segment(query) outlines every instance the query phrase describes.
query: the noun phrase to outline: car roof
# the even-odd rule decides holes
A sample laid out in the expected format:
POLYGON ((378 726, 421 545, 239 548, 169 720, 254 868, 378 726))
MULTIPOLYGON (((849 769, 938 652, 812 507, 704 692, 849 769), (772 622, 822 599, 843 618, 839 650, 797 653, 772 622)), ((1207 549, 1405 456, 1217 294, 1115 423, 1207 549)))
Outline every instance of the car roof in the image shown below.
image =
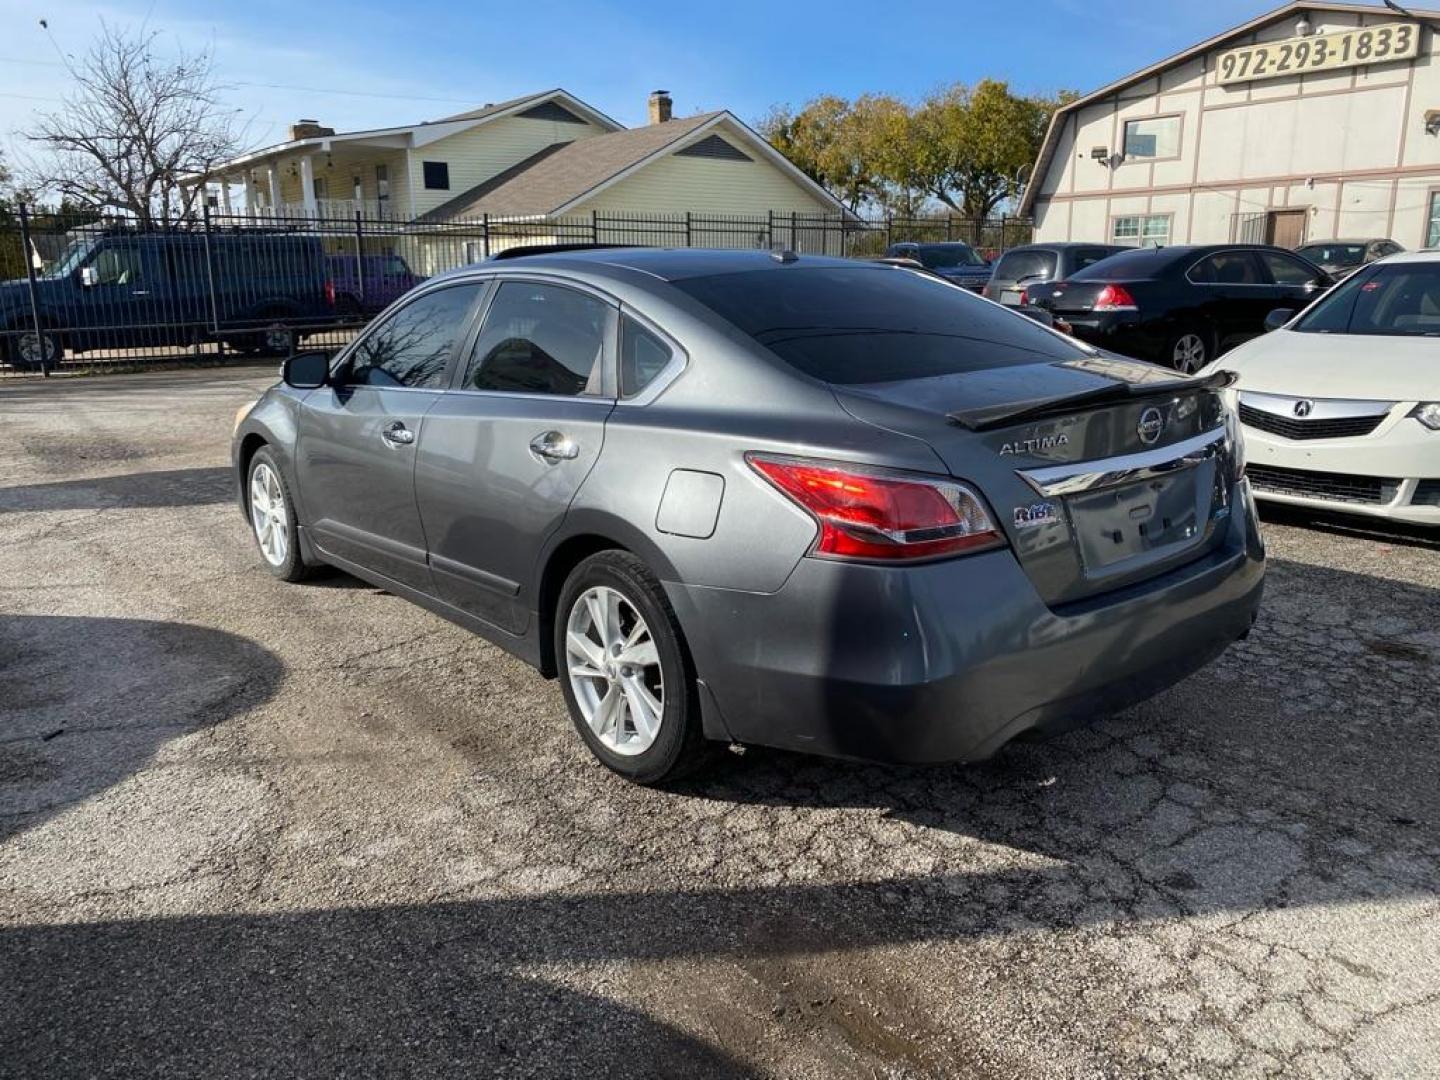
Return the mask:
POLYGON ((949 241, 897 241, 888 246, 893 247, 940 248, 951 247, 958 247, 969 248, 973 246, 966 241, 953 240, 949 241))
POLYGON ((1377 261, 1376 265, 1382 261, 1386 265, 1406 262, 1425 263, 1440 262, 1440 248, 1428 248, 1414 251, 1405 251, 1391 255, 1377 261))
POLYGON ((852 269, 863 268, 886 269, 883 265, 847 258, 752 249, 656 248, 616 248, 612 247, 512 257, 500 262, 476 264, 438 276, 447 277, 487 269, 511 271, 551 269, 581 269, 602 275, 609 269, 637 271, 667 281, 750 271, 781 271, 795 267, 814 268, 824 267, 852 269))
POLYGON ((1101 241, 1090 242, 1084 241, 1057 241, 1053 242, 1038 242, 1022 245, 1017 245, 1006 249, 1002 254, 1008 254, 1019 251, 1042 250, 1066 250, 1078 248, 1103 248, 1119 250, 1133 250, 1125 246, 1101 241))

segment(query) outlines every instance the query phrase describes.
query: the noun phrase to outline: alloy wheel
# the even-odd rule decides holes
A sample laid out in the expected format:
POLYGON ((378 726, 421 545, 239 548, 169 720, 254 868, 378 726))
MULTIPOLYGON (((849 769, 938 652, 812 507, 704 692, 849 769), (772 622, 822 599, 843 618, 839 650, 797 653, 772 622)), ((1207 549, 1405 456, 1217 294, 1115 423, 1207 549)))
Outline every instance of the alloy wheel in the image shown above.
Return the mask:
POLYGON ((261 462, 252 470, 250 485, 250 509, 252 524, 263 557, 273 566, 282 566, 289 552, 288 518, 283 491, 277 475, 268 464, 261 462))
POLYGON ((582 593, 573 604, 567 621, 566 644, 566 667, 574 697, 589 729, 605 748, 624 756, 638 755, 651 747, 659 733, 664 713, 664 687, 659 654, 652 633, 636 606, 617 590, 606 586, 595 586, 582 593))
POLYGON ((1179 372, 1192 374, 1204 366, 1206 349, 1204 341, 1198 334, 1185 333, 1176 341, 1172 355, 1173 365, 1179 372))
POLYGON ((22 363, 29 367, 39 367, 42 363, 53 365, 57 357, 57 350, 54 338, 48 334, 38 335, 32 331, 20 336, 17 345, 17 352, 22 363))

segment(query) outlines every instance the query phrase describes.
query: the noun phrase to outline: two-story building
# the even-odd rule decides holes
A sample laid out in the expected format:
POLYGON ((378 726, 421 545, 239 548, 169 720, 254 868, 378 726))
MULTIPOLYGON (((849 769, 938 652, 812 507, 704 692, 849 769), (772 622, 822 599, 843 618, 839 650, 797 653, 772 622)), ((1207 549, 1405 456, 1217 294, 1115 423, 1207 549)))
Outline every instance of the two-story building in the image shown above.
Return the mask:
POLYGON ((1128 244, 1271 242, 1286 246, 1339 237, 1392 238, 1406 248, 1440 245, 1440 64, 1436 60, 1436 15, 1353 3, 1293 2, 1103 87, 1056 111, 1019 210, 1035 217, 1037 239, 1101 241, 1128 244))
POLYGON ((209 178, 211 202, 218 211, 251 215, 343 219, 358 213, 368 219, 408 222, 482 218, 533 219, 583 216, 591 213, 845 215, 843 206, 728 110, 682 118, 673 117, 670 94, 658 90, 649 97, 649 125, 631 130, 563 90, 556 89, 408 126, 339 133, 308 119, 294 125, 286 142, 247 154, 219 166, 209 178))

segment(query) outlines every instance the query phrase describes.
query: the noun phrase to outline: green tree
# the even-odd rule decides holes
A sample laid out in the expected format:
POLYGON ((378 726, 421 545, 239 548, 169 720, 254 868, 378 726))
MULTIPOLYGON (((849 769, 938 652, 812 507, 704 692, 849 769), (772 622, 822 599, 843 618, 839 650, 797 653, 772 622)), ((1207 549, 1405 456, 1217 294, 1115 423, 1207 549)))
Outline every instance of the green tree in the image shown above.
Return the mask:
POLYGON ((972 88, 959 83, 935 92, 915 107, 887 94, 866 94, 851 102, 832 95, 819 97, 797 111, 780 105, 759 126, 763 135, 799 167, 853 210, 869 204, 899 215, 914 215, 937 203, 958 214, 974 218, 988 217, 1001 203, 1016 196, 1034 160, 1051 114, 1074 95, 1062 94, 1053 99, 1014 95, 1005 82, 985 79, 972 88))
POLYGON ((1007 83, 986 79, 971 88, 957 83, 932 95, 922 102, 913 115, 914 181, 920 189, 949 208, 968 217, 987 217, 1004 200, 1014 197, 1036 155, 1055 102, 1012 94, 1007 83))

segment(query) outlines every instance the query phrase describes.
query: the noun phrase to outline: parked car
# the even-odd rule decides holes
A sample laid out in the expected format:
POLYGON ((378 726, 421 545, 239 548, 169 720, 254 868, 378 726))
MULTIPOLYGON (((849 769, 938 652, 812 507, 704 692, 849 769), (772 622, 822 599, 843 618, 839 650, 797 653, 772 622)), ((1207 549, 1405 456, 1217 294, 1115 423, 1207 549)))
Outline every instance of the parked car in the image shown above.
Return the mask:
POLYGON ((973 291, 981 291, 991 275, 991 265, 966 242, 903 242, 890 245, 884 255, 893 258, 910 258, 951 281, 973 291))
POLYGON ((1290 251, 1264 245, 1214 245, 1134 249, 1111 256, 1056 283, 1028 287, 1029 300, 1068 321, 1077 337, 1117 353, 1160 363, 1193 374, 1225 350, 1263 332, 1266 315, 1277 306, 1302 307, 1333 283, 1329 274, 1290 251))
POLYGON ((327 273, 334 286, 336 311, 340 317, 348 319, 377 313, 425 279, 411 270, 403 257, 395 254, 360 256, 340 254, 327 256, 327 273))
MULTIPOLYGON (((954 284, 945 276, 927 268, 917 260, 907 257, 881 256, 864 260, 871 263, 894 266, 929 275, 935 279, 954 284)), ((1016 312, 1044 325, 1064 333, 1070 333, 1069 326, 1045 309, 1027 304, 1013 307, 1016 312)))
POLYGON ((1362 266, 1405 250, 1401 245, 1387 238, 1332 240, 1307 243, 1296 249, 1297 253, 1323 269, 1338 281, 1362 266))
POLYGON ((1023 731, 1072 725, 1149 696, 1206 663, 1250 628, 1262 592, 1263 550, 1220 390, 1229 377, 1201 381, 1112 358, 929 276, 840 259, 777 252, 638 249, 537 255, 467 267, 427 281, 330 359, 316 352, 287 359, 283 380, 237 417, 232 451, 240 504, 270 572, 292 581, 328 562, 463 625, 557 677, 579 735, 604 765, 638 782, 681 776, 715 743, 754 743, 824 754, 911 762, 982 759, 1023 731))
POLYGON ((1296 318, 1290 309, 1273 312, 1269 323, 1280 328, 1233 351, 1222 363, 1240 377, 1234 390, 1249 457, 1248 474, 1257 498, 1440 527, 1440 252, 1396 255, 1363 268, 1296 318))
POLYGON ((1000 257, 983 292, 987 298, 1011 306, 1026 306, 1029 302, 1027 286, 1063 279, 1111 255, 1131 249, 1120 246, 1079 242, 1059 242, 1026 245, 1010 249, 1000 257))
POLYGON ((191 344, 220 338, 239 350, 256 353, 288 352, 293 334, 303 336, 305 328, 334 321, 334 290, 326 275, 326 262, 319 238, 260 232, 215 232, 208 239, 199 232, 142 232, 131 229, 111 229, 82 235, 36 280, 35 303, 42 332, 35 333, 29 286, 25 279, 0 283, 0 344, 5 348, 4 360, 22 370, 59 363, 66 351, 191 344))

